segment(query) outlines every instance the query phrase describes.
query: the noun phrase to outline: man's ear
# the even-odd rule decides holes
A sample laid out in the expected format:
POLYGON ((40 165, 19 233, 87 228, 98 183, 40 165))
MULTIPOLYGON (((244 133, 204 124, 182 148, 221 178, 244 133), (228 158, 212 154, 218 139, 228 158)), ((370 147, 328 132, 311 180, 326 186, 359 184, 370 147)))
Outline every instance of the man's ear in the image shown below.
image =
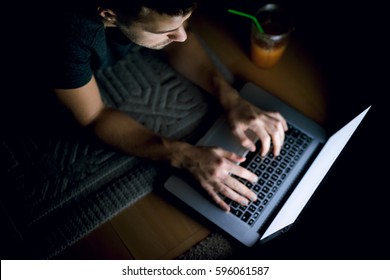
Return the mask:
POLYGON ((101 7, 98 7, 98 14, 105 20, 110 23, 113 23, 113 25, 116 21, 116 14, 110 9, 105 9, 101 7))

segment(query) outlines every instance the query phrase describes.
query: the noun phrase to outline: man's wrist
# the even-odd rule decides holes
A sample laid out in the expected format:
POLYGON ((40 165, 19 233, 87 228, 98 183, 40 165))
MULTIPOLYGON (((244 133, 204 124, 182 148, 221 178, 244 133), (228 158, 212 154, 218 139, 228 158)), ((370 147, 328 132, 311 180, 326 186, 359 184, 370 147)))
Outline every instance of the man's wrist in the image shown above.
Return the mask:
POLYGON ((220 104, 225 111, 229 111, 237 102, 240 98, 240 97, 236 89, 233 88, 230 84, 225 81, 223 77, 219 76, 215 76, 214 78, 213 76, 213 84, 214 94, 218 100, 220 104))
POLYGON ((193 145, 180 141, 167 139, 163 139, 163 142, 164 148, 167 152, 166 159, 172 167, 180 168, 180 169, 184 168, 185 163, 185 158, 188 158, 187 154, 189 150, 189 149, 193 148, 193 145))

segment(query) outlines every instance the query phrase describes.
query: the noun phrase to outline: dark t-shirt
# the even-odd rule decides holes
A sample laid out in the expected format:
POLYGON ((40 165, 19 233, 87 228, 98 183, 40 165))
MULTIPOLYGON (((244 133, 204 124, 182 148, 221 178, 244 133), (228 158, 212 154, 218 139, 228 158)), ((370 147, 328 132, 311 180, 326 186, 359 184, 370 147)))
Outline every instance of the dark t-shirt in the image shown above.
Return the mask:
POLYGON ((49 55, 49 63, 50 87, 55 88, 69 89, 80 87, 89 82, 95 70, 106 68, 127 55, 131 47, 135 45, 127 38, 115 27, 111 27, 105 28, 98 16, 79 13, 73 14, 67 13, 57 20, 56 28, 52 28, 54 32, 51 37, 49 55))

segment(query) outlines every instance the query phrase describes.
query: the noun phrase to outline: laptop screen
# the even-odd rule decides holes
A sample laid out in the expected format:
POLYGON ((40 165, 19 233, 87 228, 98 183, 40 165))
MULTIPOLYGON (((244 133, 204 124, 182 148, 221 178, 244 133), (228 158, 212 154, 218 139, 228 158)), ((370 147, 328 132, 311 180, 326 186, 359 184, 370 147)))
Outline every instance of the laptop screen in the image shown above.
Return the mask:
POLYGON ((261 238, 263 239, 286 227, 294 223, 313 194, 348 141, 370 108, 370 106, 330 137, 302 179, 287 200, 261 238))

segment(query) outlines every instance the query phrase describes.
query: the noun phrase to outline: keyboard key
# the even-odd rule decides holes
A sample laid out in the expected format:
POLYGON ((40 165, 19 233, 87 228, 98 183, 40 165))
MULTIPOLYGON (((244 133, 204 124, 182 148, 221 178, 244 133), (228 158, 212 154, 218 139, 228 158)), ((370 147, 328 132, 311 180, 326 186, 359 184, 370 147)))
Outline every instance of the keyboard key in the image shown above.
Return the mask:
POLYGON ((248 212, 245 212, 243 216, 242 215, 241 220, 245 221, 244 222, 248 221, 251 216, 251 213, 247 211, 248 212))
POLYGON ((239 218, 240 218, 243 213, 241 210, 233 209, 230 210, 231 213, 239 218))
POLYGON ((252 203, 254 204, 252 205, 259 206, 261 203, 261 201, 262 200, 258 199, 252 203))
POLYGON ((294 128, 291 134, 292 137, 297 138, 299 137, 301 133, 300 132, 299 130, 295 129, 294 128))
POLYGON ((261 179, 258 181, 258 184, 262 186, 263 185, 265 184, 265 180, 261 179))
POLYGON ((268 193, 270 189, 268 187, 264 187, 263 186, 262 191, 267 194, 268 193))

